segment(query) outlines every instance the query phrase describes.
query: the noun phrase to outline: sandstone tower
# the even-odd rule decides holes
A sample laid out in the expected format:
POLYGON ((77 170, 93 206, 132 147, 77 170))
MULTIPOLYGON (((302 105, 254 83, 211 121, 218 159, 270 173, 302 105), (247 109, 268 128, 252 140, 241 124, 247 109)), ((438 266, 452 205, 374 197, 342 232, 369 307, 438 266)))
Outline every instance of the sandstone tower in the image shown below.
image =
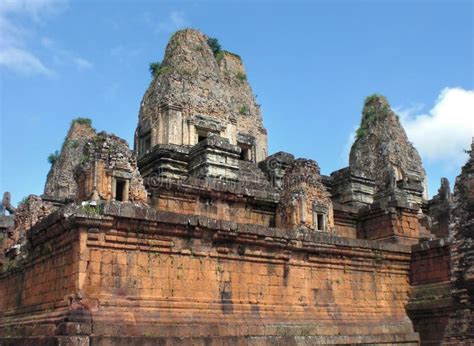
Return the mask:
POLYGON ((421 193, 416 202, 421 203, 421 198, 428 200, 426 176, 419 154, 410 142, 396 114, 392 111, 386 97, 374 95, 366 99, 362 113, 361 125, 357 132, 357 138, 351 149, 349 163, 351 169, 361 173, 365 177, 374 179, 376 192, 384 190, 391 181, 409 184, 416 189, 417 184, 421 193))
POLYGON ((261 113, 247 79, 241 58, 235 54, 224 51, 215 56, 208 43, 208 37, 196 30, 188 29, 177 32, 173 35, 167 47, 160 71, 152 81, 142 100, 137 129, 135 133, 135 149, 140 157, 157 144, 192 146, 214 133, 229 140, 230 144, 238 146, 241 150, 240 156, 250 161, 259 162, 267 156, 267 134, 263 125, 261 113))
POLYGON ((74 177, 74 171, 76 166, 80 163, 83 156, 83 151, 85 143, 96 135, 95 131, 92 127, 90 122, 85 119, 78 118, 73 121, 65 139, 58 157, 52 165, 48 174, 43 194, 49 198, 58 199, 74 198, 77 192, 77 186, 74 177))

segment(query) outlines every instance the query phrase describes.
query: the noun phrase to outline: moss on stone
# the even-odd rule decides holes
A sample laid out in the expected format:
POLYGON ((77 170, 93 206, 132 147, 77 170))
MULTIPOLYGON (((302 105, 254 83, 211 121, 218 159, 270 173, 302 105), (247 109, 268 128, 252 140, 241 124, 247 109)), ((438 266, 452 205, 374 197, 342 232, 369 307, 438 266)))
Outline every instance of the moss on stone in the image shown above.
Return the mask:
POLYGON ((84 213, 88 215, 94 216, 95 215, 101 215, 102 212, 100 204, 99 206, 89 205, 84 205, 80 207, 84 213))
POLYGON ((222 51, 217 54, 215 56, 217 62, 219 65, 221 61, 222 61, 224 57, 224 52, 222 51))
POLYGON ((247 115, 249 112, 249 108, 247 106, 243 105, 241 106, 240 106, 239 110, 239 114, 243 115, 247 115))
POLYGON ((59 158, 60 154, 58 150, 57 150, 52 153, 49 154, 47 159, 50 164, 53 165, 56 163, 59 158))
POLYGON ((156 61, 158 62, 154 62, 150 63, 149 68, 149 70, 152 75, 152 77, 156 77, 160 75, 168 72, 171 71, 171 67, 169 66, 164 65, 162 62, 156 61))
POLYGON ((87 125, 88 126, 92 128, 92 120, 89 118, 82 117, 78 117, 74 119, 73 119, 71 123, 71 126, 75 124, 87 125))
POLYGON ((243 83, 247 78, 246 74, 241 72, 238 72, 236 75, 236 77, 239 81, 243 83))
POLYGON ((213 53, 215 57, 220 53, 222 52, 220 43, 219 42, 217 38, 213 38, 211 37, 209 38, 208 38, 207 42, 213 53))
POLYGON ((383 95, 377 94, 372 94, 365 99, 364 103, 364 107, 362 113, 362 117, 360 126, 356 132, 356 137, 360 138, 368 134, 368 129, 374 124, 377 119, 384 117, 390 112, 390 107, 387 100, 383 95))

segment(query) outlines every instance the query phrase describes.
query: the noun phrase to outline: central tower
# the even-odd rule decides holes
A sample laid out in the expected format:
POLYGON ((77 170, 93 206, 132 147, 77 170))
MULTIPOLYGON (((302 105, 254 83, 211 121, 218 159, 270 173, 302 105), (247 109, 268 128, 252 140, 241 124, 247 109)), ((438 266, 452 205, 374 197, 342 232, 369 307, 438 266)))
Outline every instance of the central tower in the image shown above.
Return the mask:
POLYGON ((214 54, 208 42, 208 37, 196 30, 187 29, 176 32, 171 38, 166 50, 164 59, 143 98, 140 109, 138 125, 135 134, 135 149, 139 159, 145 155, 156 145, 172 145, 190 147, 194 146, 213 134, 217 135, 228 140, 231 145, 240 147, 240 160, 259 162, 267 157, 267 133, 264 127, 259 107, 248 82, 241 58, 235 54, 223 51, 214 54))

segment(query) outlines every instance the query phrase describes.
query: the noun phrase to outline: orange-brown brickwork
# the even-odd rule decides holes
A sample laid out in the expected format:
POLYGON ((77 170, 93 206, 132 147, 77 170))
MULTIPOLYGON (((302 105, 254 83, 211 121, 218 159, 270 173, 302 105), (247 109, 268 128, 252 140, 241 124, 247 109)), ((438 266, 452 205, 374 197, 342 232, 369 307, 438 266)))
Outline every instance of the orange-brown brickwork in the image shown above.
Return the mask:
POLYGON ((354 209, 349 207, 336 204, 334 208, 334 223, 335 229, 334 233, 342 237, 352 238, 353 239, 357 239, 357 213, 354 209))
POLYGON ((235 201, 230 202, 224 200, 204 198, 177 196, 172 196, 163 195, 151 202, 152 206, 158 210, 163 211, 175 212, 188 215, 199 215, 219 220, 227 221, 231 221, 244 224, 247 223, 264 226, 270 226, 275 223, 275 217, 274 212, 262 210, 254 209, 248 206, 245 200, 235 201))
POLYGON ((383 209, 374 208, 368 212, 361 218, 361 222, 358 224, 359 238, 362 238, 376 240, 382 240, 395 243, 406 244, 416 244, 419 240, 420 227, 416 210, 404 208, 392 208, 388 211, 383 209))
MULTIPOLYGON (((199 217, 189 217, 116 203, 99 206, 98 216, 76 211, 73 220, 56 240, 64 238, 57 246, 57 251, 71 239, 67 258, 51 253, 30 272, 27 266, 19 272, 7 272, 1 275, 2 296, 20 290, 18 278, 25 275, 24 285, 32 285, 35 275, 43 274, 42 289, 49 287, 48 300, 57 317, 56 322, 39 315, 34 326, 47 326, 49 336, 78 334, 100 344, 108 344, 114 336, 125 335, 135 338, 184 338, 190 344, 198 339, 211 336, 226 344, 235 338, 252 344, 263 344, 275 338, 292 339, 299 337, 326 342, 387 342, 416 343, 418 339, 405 312, 409 291, 408 273, 410 262, 410 249, 401 245, 375 244, 361 240, 353 240, 318 234, 241 225, 199 217), (76 323, 63 319, 67 316, 76 316, 76 323), (70 279, 63 279, 63 272, 71 274, 70 279)), ((21 326, 22 335, 30 335, 27 328, 32 322, 29 315, 35 301, 17 301, 12 297, 2 300, 2 308, 11 312, 0 319, 3 333, 7 330, 14 335, 21 326)), ((51 234, 63 224, 64 217, 57 216, 28 234, 33 241, 42 234, 51 234)))
POLYGON ((443 240, 439 240, 431 243, 438 246, 427 247, 426 249, 421 249, 413 252, 411 267, 411 281, 412 285, 417 285, 434 283, 447 282, 450 280, 450 267, 451 257, 450 250, 448 246, 448 243, 443 240))
POLYGON ((62 328, 61 321, 58 317, 69 312, 74 297, 77 292, 77 279, 79 271, 79 260, 80 250, 77 233, 69 231, 67 233, 59 223, 53 227, 38 233, 32 242, 36 247, 28 260, 22 260, 14 267, 6 270, 0 274, 0 309, 2 313, 0 327, 0 335, 5 336, 49 335, 57 333, 57 328, 62 328))
POLYGON ((413 246, 413 250, 410 273, 410 279, 412 287, 412 291, 407 309, 416 331, 420 334, 420 338, 423 345, 440 344, 446 334, 449 316, 454 306, 452 297, 451 270, 450 266, 451 260, 451 247, 448 241, 442 239, 428 242, 413 246))

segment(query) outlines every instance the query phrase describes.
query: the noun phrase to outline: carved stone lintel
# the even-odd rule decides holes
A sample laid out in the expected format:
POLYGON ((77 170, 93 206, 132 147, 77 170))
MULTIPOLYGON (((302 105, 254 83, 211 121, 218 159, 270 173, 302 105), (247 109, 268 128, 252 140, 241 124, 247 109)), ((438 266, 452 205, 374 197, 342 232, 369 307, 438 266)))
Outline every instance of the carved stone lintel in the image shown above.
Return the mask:
POLYGON ((256 141, 255 137, 248 134, 239 133, 237 137, 237 142, 240 143, 245 144, 250 146, 254 146, 256 143, 256 141))
POLYGON ((190 124, 194 125, 201 128, 212 131, 216 131, 220 132, 225 131, 226 127, 225 125, 224 125, 219 121, 213 118, 202 115, 195 115, 188 119, 190 124))

